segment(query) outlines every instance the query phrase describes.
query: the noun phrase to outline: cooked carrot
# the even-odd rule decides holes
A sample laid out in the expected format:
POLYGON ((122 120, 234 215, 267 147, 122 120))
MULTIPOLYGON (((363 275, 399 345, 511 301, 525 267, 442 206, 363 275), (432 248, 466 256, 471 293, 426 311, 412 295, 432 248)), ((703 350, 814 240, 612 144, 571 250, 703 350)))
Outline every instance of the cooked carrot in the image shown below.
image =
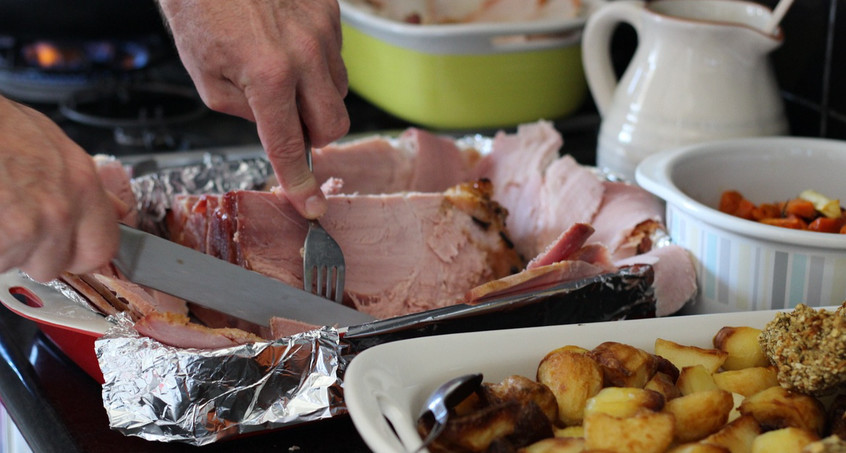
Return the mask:
POLYGON ((808 230, 829 233, 839 233, 846 223, 846 218, 841 217, 835 219, 824 217, 819 217, 808 224, 808 230))
POLYGON ((730 190, 722 193, 719 205, 719 210, 725 213, 734 215, 737 210, 741 200, 743 200, 743 197, 738 191, 730 190))
POLYGON ((785 215, 793 215, 806 220, 811 220, 818 215, 813 203, 807 200, 796 198, 788 201, 785 207, 785 215))
POLYGON ((787 201, 777 201, 773 203, 763 203, 757 206, 746 198, 737 190, 727 190, 722 193, 719 207, 720 211, 742 218, 780 227, 822 232, 846 234, 846 209, 840 208, 842 216, 836 217, 825 215, 817 208, 817 204, 806 197, 801 196, 787 201))
POLYGON ((768 203, 763 203, 754 209, 752 214, 755 220, 760 220, 766 218, 771 218, 780 217, 782 211, 776 204, 768 203))
POLYGON ((777 218, 771 218, 761 219, 760 222, 770 225, 787 228, 796 229, 802 230, 807 229, 807 223, 799 217, 795 216, 787 216, 789 217, 777 218))

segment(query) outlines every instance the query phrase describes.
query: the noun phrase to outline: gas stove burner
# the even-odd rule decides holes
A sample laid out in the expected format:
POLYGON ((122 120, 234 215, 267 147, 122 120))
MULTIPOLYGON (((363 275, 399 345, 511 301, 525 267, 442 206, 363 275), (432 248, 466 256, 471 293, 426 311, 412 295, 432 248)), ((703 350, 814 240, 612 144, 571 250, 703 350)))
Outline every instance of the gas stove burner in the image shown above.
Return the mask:
POLYGON ((69 120, 85 126, 112 130, 115 143, 120 146, 144 150, 175 150, 183 148, 185 140, 180 125, 199 118, 208 112, 195 92, 183 87, 166 85, 146 85, 122 87, 113 89, 80 91, 59 104, 60 113, 69 120))
POLYGON ((67 118, 85 125, 109 128, 142 128, 170 126, 199 118, 207 111, 194 91, 183 87, 163 85, 144 85, 102 90, 89 90, 76 93, 60 103, 60 112, 67 118))
POLYGON ((24 39, 0 34, 0 92, 22 102, 59 103, 75 92, 126 82, 131 79, 138 80, 139 74, 164 57, 168 51, 167 45, 159 36, 151 35, 128 39, 76 39, 72 38, 54 39, 24 39))

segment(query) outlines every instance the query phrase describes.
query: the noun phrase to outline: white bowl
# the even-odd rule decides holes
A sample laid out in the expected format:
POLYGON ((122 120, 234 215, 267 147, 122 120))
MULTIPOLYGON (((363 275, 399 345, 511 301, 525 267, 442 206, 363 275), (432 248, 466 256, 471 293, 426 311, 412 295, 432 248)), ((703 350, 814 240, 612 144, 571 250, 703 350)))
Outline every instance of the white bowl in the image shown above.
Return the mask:
POLYGON ((699 293, 695 301, 684 309, 684 313, 705 313, 790 308, 801 302, 812 306, 838 305, 846 299, 846 235, 791 230, 742 219, 717 211, 722 191, 734 189, 756 204, 794 198, 803 190, 812 189, 829 197, 846 201, 846 142, 823 139, 783 137, 767 137, 717 141, 687 146, 654 154, 641 162, 636 171, 636 183, 666 201, 667 225, 672 241, 688 249, 696 259, 699 293))

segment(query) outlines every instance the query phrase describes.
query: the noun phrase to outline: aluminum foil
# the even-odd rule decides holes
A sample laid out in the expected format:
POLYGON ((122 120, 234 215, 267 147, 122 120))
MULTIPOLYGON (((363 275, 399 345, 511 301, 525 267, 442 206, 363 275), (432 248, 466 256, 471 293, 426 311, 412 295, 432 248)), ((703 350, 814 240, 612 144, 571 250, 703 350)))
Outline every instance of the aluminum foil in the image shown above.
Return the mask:
POLYGON ((95 343, 96 353, 105 381, 102 393, 104 405, 110 421, 110 427, 125 434, 155 441, 177 441, 195 445, 204 445, 226 438, 330 417, 347 411, 342 401, 339 373, 347 364, 342 355, 338 332, 331 328, 324 328, 273 341, 260 342, 216 350, 201 350, 170 347, 136 333, 128 316, 122 314, 114 319, 117 324, 95 343))
POLYGON ((136 176, 129 182, 136 197, 140 220, 139 228, 149 232, 165 235, 166 231, 163 224, 164 218, 174 196, 178 194, 219 194, 238 189, 257 189, 263 187, 268 181, 273 172, 268 160, 263 158, 236 160, 227 160, 221 156, 209 154, 204 156, 202 162, 195 164, 163 169, 150 173, 136 176))
MULTIPOLYGON (((137 334, 129 318, 123 315, 116 318, 117 325, 96 342, 96 352, 104 379, 103 399, 112 429, 149 440, 204 445, 226 438, 326 418, 347 411, 343 403, 339 371, 345 368, 338 331, 328 327, 282 339, 214 350, 175 348, 137 334)), ((264 187, 273 173, 268 161, 264 158, 228 160, 220 156, 208 155, 195 164, 162 169, 132 178, 131 186, 138 202, 140 229, 166 237, 165 216, 175 195, 222 193, 237 189, 256 189, 264 187)))

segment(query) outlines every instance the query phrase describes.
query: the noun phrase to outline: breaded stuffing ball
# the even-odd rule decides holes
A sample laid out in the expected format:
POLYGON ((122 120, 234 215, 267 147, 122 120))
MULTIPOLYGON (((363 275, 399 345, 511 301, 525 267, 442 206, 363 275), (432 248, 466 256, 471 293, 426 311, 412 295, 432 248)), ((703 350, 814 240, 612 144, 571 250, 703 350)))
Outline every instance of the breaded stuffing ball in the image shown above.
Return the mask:
POLYGON ((841 385, 846 384, 846 301, 836 311, 831 311, 823 309, 815 310, 803 304, 797 305, 793 312, 780 313, 766 325, 759 339, 762 348, 772 364, 777 367, 779 383, 786 388, 810 395, 823 395, 831 392, 841 385))

